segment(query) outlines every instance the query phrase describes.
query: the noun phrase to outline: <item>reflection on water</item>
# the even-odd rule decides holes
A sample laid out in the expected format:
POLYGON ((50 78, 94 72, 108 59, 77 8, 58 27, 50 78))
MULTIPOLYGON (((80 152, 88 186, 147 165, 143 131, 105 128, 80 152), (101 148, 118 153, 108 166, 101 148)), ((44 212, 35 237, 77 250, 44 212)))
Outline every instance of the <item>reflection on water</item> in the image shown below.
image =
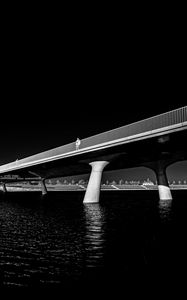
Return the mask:
POLYGON ((86 205, 84 206, 85 218, 85 227, 86 231, 85 235, 86 259, 87 266, 91 266, 94 267, 100 265, 102 262, 103 252, 103 248, 105 241, 105 232, 104 228, 105 218, 104 208, 102 208, 100 204, 96 203, 98 204, 92 204, 86 205))
POLYGON ((159 213, 162 220, 169 220, 171 218, 172 208, 172 204, 173 200, 171 199, 167 200, 159 200, 159 206, 158 204, 159 209, 159 213))
POLYGON ((174 200, 158 201, 157 193, 149 195, 147 191, 144 193, 138 193, 136 198, 134 193, 105 193, 100 204, 83 205, 81 194, 51 194, 48 199, 42 202, 33 194, 18 194, 0 199, 0 287, 22 286, 31 287, 64 287, 76 284, 84 286, 94 281, 102 285, 107 277, 107 287, 110 280, 111 286, 120 284, 127 287, 127 280, 137 281, 144 277, 146 284, 149 277, 152 282, 157 271, 160 278, 174 278, 180 275, 182 268, 187 268, 187 257, 186 234, 187 220, 186 215, 187 207, 186 194, 182 197, 174 197, 174 200), (177 266, 177 274, 173 271, 177 266))

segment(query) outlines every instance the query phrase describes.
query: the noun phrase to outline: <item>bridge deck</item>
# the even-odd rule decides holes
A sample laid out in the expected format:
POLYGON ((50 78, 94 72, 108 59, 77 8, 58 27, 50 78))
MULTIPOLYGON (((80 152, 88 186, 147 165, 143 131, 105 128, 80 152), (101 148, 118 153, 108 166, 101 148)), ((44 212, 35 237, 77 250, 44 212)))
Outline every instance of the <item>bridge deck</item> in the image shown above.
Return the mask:
POLYGON ((18 161, 12 162, 5 165, 0 166, 0 174, 6 173, 13 170, 16 170, 58 159, 67 157, 68 155, 74 156, 84 152, 93 151, 100 149, 104 147, 111 147, 121 143, 129 142, 136 138, 146 138, 151 135, 157 134, 161 134, 166 133, 173 130, 182 130, 187 127, 187 106, 171 111, 140 121, 127 125, 99 134, 86 138, 81 141, 81 145, 80 150, 76 151, 75 146, 75 142, 65 145, 46 151, 24 158, 18 161))

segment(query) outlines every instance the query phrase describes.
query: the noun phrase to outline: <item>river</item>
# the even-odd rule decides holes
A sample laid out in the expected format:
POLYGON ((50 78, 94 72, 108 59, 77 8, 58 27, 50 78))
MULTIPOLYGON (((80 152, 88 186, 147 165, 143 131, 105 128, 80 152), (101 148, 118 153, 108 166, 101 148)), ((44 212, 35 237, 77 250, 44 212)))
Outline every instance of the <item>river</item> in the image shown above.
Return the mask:
POLYGON ((183 272, 186 272, 187 262, 187 253, 186 236, 187 220, 186 216, 187 206, 187 191, 173 191, 173 200, 159 201, 157 191, 120 191, 106 192, 101 192, 100 203, 86 205, 82 204, 83 192, 52 192, 42 199, 38 192, 8 193, 4 196, 0 194, 0 287, 65 288, 72 288, 78 286, 93 287, 113 287, 118 288, 133 285, 141 280, 141 284, 147 286, 148 282, 154 282, 155 286, 159 286, 167 282, 174 283, 176 279, 184 280, 183 272))

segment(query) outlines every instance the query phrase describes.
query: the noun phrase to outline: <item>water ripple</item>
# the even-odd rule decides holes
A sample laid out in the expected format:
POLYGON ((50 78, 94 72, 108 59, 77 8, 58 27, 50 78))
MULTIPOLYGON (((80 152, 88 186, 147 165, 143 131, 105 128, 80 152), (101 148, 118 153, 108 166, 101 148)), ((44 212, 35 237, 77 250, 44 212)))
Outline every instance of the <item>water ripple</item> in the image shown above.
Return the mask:
POLYGON ((159 202, 153 199, 137 201, 137 199, 123 199, 124 195, 117 199, 113 198, 100 204, 84 205, 74 196, 64 200, 51 197, 47 203, 36 202, 34 195, 28 199, 26 193, 22 202, 19 198, 0 200, 0 286, 14 287, 45 286, 63 286, 78 280, 84 282, 90 282, 93 278, 99 281, 103 278, 120 280, 120 273, 127 274, 140 274, 142 270, 153 270, 158 266, 167 270, 172 253, 176 252, 175 244, 181 245, 180 259, 184 264, 186 249, 183 240, 185 235, 182 229, 186 227, 186 218, 181 217, 183 211, 186 211, 186 202, 182 202, 184 210, 180 210, 180 202, 159 202), (173 224, 180 230, 181 234, 174 234, 173 224), (167 253, 168 257, 163 259, 163 253, 167 253))

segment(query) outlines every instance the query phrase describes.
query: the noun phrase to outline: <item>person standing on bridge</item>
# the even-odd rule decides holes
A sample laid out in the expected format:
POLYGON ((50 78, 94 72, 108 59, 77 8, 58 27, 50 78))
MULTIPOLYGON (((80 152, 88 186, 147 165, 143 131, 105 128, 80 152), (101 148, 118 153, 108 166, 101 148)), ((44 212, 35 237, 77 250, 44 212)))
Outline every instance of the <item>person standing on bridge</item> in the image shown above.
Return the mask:
POLYGON ((80 150, 79 149, 81 142, 79 138, 77 138, 76 143, 76 150, 80 150))

